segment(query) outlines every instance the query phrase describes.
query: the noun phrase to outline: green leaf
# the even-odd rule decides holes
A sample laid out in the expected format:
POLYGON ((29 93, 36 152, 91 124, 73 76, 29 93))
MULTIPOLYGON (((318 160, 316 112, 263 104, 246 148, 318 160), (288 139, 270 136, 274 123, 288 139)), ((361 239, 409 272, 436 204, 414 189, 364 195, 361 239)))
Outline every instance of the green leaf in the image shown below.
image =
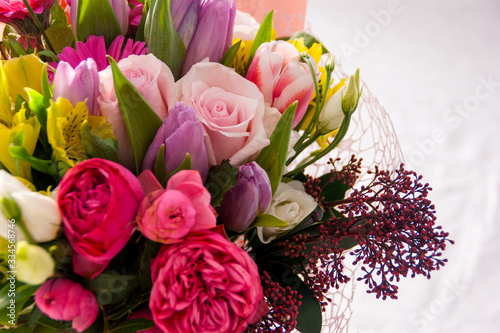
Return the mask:
POLYGON ((19 56, 26 55, 27 53, 21 43, 20 43, 13 39, 9 36, 9 38, 8 39, 4 39, 3 42, 4 43, 13 51, 19 56))
POLYGON ((236 43, 226 52, 221 61, 221 64, 227 67, 229 67, 233 61, 235 57, 236 56, 241 44, 241 40, 240 40, 236 43))
POLYGON ((133 295, 128 299, 127 300, 123 306, 120 306, 116 312, 109 315, 109 319, 113 321, 117 320, 121 318, 130 313, 133 309, 146 302, 148 302, 149 298, 143 299, 143 296, 136 293, 136 294, 133 295))
MULTIPOLYGON (((288 39, 292 41, 296 39, 303 38, 304 40, 304 45, 309 48, 315 43, 320 44, 321 42, 313 36, 310 34, 304 31, 300 31, 296 32, 291 36, 288 39)), ((323 45, 322 48, 322 54, 329 53, 329 52, 323 45)))
POLYGON ((252 225, 252 227, 284 227, 288 226, 288 222, 282 220, 272 215, 268 214, 264 214, 257 217, 252 225))
POLYGON ((57 54, 60 54, 65 47, 73 47, 75 44, 75 37, 71 28, 68 23, 66 15, 63 9, 62 9, 57 1, 55 1, 52 6, 50 12, 51 23, 50 27, 46 30, 46 34, 49 39, 52 46, 57 54))
POLYGON ((141 318, 137 318, 135 319, 127 320, 119 325, 114 327, 110 330, 107 332, 126 333, 136 333, 136 332, 145 330, 151 328, 155 325, 153 321, 147 319, 141 318))
POLYGON ((272 134, 270 138, 270 144, 261 151, 256 160, 256 161, 268 174, 270 180, 273 196, 276 191, 281 180, 285 167, 288 152, 288 148, 293 120, 297 106, 297 100, 285 110, 272 134))
POLYGON ((284 287, 289 287, 293 290, 296 290, 301 296, 302 294, 301 305, 298 309, 299 311, 297 318, 297 330, 303 333, 320 333, 322 328, 322 313, 321 306, 308 286, 287 266, 277 263, 263 266, 262 270, 266 270, 273 280, 279 282, 284 287))
POLYGON ((152 241, 148 239, 144 238, 144 247, 142 248, 140 261, 139 274, 140 285, 143 291, 150 292, 152 287, 151 272, 151 260, 156 257, 162 245, 162 244, 152 241))
POLYGON ((359 244, 357 241, 350 237, 343 237, 338 243, 337 249, 341 249, 344 251, 348 250, 358 245, 359 244))
POLYGON ((46 109, 49 108, 50 104, 50 100, 51 100, 53 95, 52 91, 52 87, 49 80, 48 75, 47 68, 48 64, 44 64, 44 66, 42 70, 42 78, 41 83, 43 99, 43 104, 46 109))
POLYGON ((76 25, 77 37, 79 41, 85 42, 89 36, 93 35, 98 36, 104 36, 105 41, 107 46, 109 46, 117 36, 121 35, 121 30, 120 25, 109 0, 87 0, 78 2, 76 25))
POLYGON ((15 287, 11 288, 12 285, 8 282, 2 288, 0 291, 0 325, 10 325, 9 322, 11 319, 17 320, 18 314, 21 310, 25 302, 35 293, 39 286, 35 286, 21 283, 20 281, 15 281, 15 287), (15 310, 13 316, 10 316, 11 312, 10 313, 11 309, 7 307, 11 307, 15 310))
POLYGON ((50 58, 54 61, 59 61, 59 60, 56 54, 49 50, 44 50, 36 53, 38 54, 36 55, 43 56, 50 58))
POLYGON ((259 29, 253 42, 250 54, 250 56, 247 69, 249 67, 252 61, 256 51, 260 46, 262 44, 266 42, 270 42, 272 38, 273 16, 273 11, 270 11, 266 16, 261 24, 259 29))
POLYGON ((170 68, 175 79, 179 78, 186 51, 182 40, 174 27, 170 9, 170 0, 151 0, 150 5, 149 12, 146 19, 144 33, 146 43, 148 47, 148 52, 153 54, 170 68))
POLYGON ((236 183, 236 179, 238 171, 237 167, 230 164, 228 160, 224 160, 220 165, 214 166, 210 168, 205 185, 205 186, 211 195, 211 205, 215 208, 219 206, 223 198, 225 192, 231 188, 236 183))
POLYGON ((323 188, 321 193, 324 197, 326 202, 332 202, 344 199, 346 191, 350 189, 349 184, 344 183, 340 180, 331 180, 335 176, 331 173, 326 173, 318 179, 321 181, 320 186, 323 188))
POLYGON ((97 300, 100 305, 105 305, 114 304, 127 299, 132 295, 133 295, 136 289, 139 285, 139 277, 135 275, 121 275, 117 273, 100 273, 97 277, 90 281, 88 287, 96 296, 97 300))
POLYGON ((166 184, 167 177, 164 154, 165 149, 165 145, 163 143, 160 147, 155 160, 154 169, 153 168, 155 177, 159 180, 162 185, 164 186, 166 185, 163 183, 164 179, 166 184))
POLYGON ((137 30, 135 38, 135 41, 139 41, 144 42, 145 40, 145 23, 147 15, 149 11, 149 1, 144 1, 143 11, 142 12, 140 21, 137 30))
POLYGON ((86 154, 91 158, 99 158, 106 159, 111 161, 118 162, 117 140, 113 138, 103 139, 90 131, 87 119, 81 124, 81 138, 84 149, 86 154))
POLYGON ((44 104, 44 96, 35 90, 27 87, 25 90, 27 92, 29 99, 28 104, 30 109, 36 114, 42 129, 46 132, 47 122, 47 112, 46 108, 44 104))
POLYGON ((120 110, 124 119, 132 146, 136 170, 136 173, 139 174, 143 158, 146 152, 149 147, 162 123, 161 119, 158 117, 151 107, 137 90, 125 77, 119 69, 114 59, 108 56, 113 73, 115 91, 119 104, 120 110))

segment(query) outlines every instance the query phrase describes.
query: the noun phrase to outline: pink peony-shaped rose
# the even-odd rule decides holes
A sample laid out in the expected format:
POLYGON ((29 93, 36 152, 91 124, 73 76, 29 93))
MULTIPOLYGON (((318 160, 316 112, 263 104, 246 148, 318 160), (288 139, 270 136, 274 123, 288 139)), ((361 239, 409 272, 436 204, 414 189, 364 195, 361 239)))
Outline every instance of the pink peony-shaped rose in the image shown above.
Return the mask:
POLYGON ((92 325, 96 318, 98 313, 98 304, 95 297, 92 292, 84 288, 79 284, 67 279, 59 278, 61 279, 52 279, 45 281, 35 294, 35 303, 40 310, 49 317, 56 320, 72 321, 72 327, 79 332, 82 332, 92 325))
MULTIPOLYGON (((146 55, 130 55, 117 63, 118 67, 124 75, 134 86, 149 104, 156 113, 162 120, 166 118, 168 114, 168 105, 174 106, 175 102, 175 97, 174 78, 168 66, 151 54, 146 55)), ((115 136, 118 141, 118 148, 120 163, 125 166, 131 169, 134 167, 134 162, 130 139, 119 106, 115 93, 112 69, 109 67, 99 73, 100 79, 100 95, 98 99, 100 110, 108 123, 112 124, 112 129, 115 136)))
POLYGON ((211 199, 210 194, 203 184, 202 180, 198 171, 192 170, 182 170, 170 178, 167 184, 166 190, 157 190, 147 195, 141 204, 136 219, 137 223, 141 232, 148 238, 154 241, 164 243, 171 243, 185 236, 192 231, 196 231, 215 227, 216 223, 215 211, 210 204, 211 199))
MULTIPOLYGON (((23 20, 27 15, 29 18, 29 12, 22 0, 0 0, 0 22, 10 24, 14 19, 23 20)), ((36 14, 40 14, 52 5, 53 0, 28 0, 28 2, 31 7, 36 14)))
MULTIPOLYGON (((301 62, 299 60, 300 55, 297 49, 290 43, 283 41, 274 41, 267 43, 263 43, 257 50, 247 73, 246 78, 255 83, 263 94, 266 102, 270 103, 272 107, 277 108, 282 114, 293 101, 299 101, 292 126, 295 127, 303 117, 307 109, 314 90, 314 84, 312 76, 307 63, 301 62)), ((320 73, 314 61, 312 61, 316 77, 319 81, 320 73)))
POLYGON ((205 141, 210 166, 220 164, 222 160, 227 159, 234 165, 238 165, 246 163, 250 157, 269 144, 263 124, 263 119, 265 111, 265 105, 263 96, 256 85, 237 74, 234 70, 217 63, 202 62, 194 65, 184 77, 176 83, 178 97, 186 106, 191 106, 196 110, 199 121, 203 124, 205 131, 205 141))
POLYGON ((150 299, 150 308, 156 325, 166 333, 192 333, 202 332, 233 333, 242 332, 248 324, 257 321, 266 311, 268 307, 263 306, 264 301, 262 288, 259 277, 257 266, 245 251, 233 244, 220 234, 210 231, 189 234, 182 243, 163 246, 152 264, 152 276, 153 286, 150 299))
POLYGON ((137 212, 140 203, 144 197, 144 192, 137 178, 128 170, 119 164, 106 160, 94 158, 80 163, 68 171, 60 182, 57 200, 62 215, 64 232, 74 250, 73 259, 74 272, 85 277, 92 279, 105 269, 111 260, 125 245, 131 236, 136 225, 132 222, 137 212))

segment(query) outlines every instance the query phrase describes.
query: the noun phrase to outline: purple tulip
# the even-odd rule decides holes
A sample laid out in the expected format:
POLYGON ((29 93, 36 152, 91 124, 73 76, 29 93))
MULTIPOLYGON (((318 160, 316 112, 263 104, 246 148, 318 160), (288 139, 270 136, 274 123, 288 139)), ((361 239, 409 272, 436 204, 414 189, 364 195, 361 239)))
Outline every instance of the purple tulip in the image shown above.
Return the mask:
POLYGON ((178 33, 187 49, 195 32, 201 7, 202 0, 171 0, 171 13, 173 20, 174 27, 178 33))
POLYGON ((55 101, 59 97, 67 98, 74 106, 79 102, 84 102, 86 99, 86 104, 90 115, 98 115, 98 107, 97 98, 99 95, 99 78, 97 64, 93 59, 90 58, 81 62, 74 70, 69 63, 62 61, 58 64, 55 76, 54 77, 54 87, 53 96, 55 101))
POLYGON ((186 157, 186 153, 190 153, 192 169, 198 170, 203 180, 207 178, 209 168, 208 159, 204 142, 204 136, 203 127, 196 117, 196 111, 191 107, 186 107, 182 102, 178 102, 173 109, 169 110, 169 113, 163 124, 158 131, 143 160, 142 166, 142 170, 149 170, 153 171, 157 155, 161 145, 164 145, 164 153, 166 172, 167 174, 177 169, 186 157))
POLYGON ((210 62, 220 62, 224 54, 232 45, 234 23, 236 12, 236 0, 208 0, 203 3, 198 19, 196 29, 190 43, 186 48, 186 56, 182 68, 181 75, 185 75, 194 64, 208 57, 210 62))
POLYGON ((228 191, 224 195, 221 205, 218 209, 219 217, 220 221, 230 230, 237 232, 243 232, 249 227, 257 215, 264 213, 268 208, 271 202, 272 196, 272 191, 269 178, 266 172, 255 162, 251 162, 239 167, 236 184, 228 191))

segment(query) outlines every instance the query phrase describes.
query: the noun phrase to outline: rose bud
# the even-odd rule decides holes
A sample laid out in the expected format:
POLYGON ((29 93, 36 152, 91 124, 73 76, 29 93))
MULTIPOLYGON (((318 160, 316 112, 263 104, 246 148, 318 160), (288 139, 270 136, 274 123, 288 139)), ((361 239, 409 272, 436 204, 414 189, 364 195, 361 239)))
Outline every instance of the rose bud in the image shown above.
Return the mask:
POLYGON ((191 163, 191 168, 199 171, 202 180, 206 179, 209 167, 207 154, 204 141, 203 125, 196 119, 196 111, 191 107, 186 107, 182 102, 178 102, 173 109, 170 110, 169 114, 160 128, 144 157, 142 166, 142 170, 149 170, 153 171, 159 149, 164 144, 164 158, 166 173, 170 173, 179 167, 186 157, 186 153, 190 153, 191 163))
POLYGON ((239 167, 238 171, 237 180, 234 186, 224 194, 223 200, 218 210, 220 221, 230 230, 237 232, 243 232, 249 227, 257 215, 263 214, 268 208, 272 198, 272 192, 269 178, 266 172, 255 162, 252 162, 239 167))
POLYGON ((42 283, 53 274, 55 266, 54 260, 48 252, 43 248, 37 245, 30 244, 26 241, 19 241, 16 245, 16 263, 18 272, 17 277, 18 280, 32 285, 38 285, 42 283))
POLYGON ((81 333, 91 326, 97 317, 98 311, 98 304, 96 298, 90 291, 85 289, 79 284, 67 279, 52 279, 47 281, 39 288, 35 294, 35 302, 38 308, 45 314, 52 319, 57 320, 72 321, 72 328, 81 333))

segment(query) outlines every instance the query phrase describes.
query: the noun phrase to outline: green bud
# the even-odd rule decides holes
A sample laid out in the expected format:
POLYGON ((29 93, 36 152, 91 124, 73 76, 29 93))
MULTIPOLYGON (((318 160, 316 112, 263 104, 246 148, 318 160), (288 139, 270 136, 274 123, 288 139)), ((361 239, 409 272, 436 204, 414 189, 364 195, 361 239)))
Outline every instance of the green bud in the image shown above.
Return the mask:
POLYGON ((356 109, 358 105, 358 102, 362 92, 362 88, 360 87, 359 70, 358 68, 353 76, 350 77, 347 88, 345 92, 342 97, 342 109, 345 114, 352 114, 356 109))
POLYGON ((329 55, 325 63, 325 68, 327 72, 333 72, 335 68, 335 57, 331 55, 329 55))
POLYGON ((54 260, 46 250, 39 246, 30 244, 26 241, 20 241, 16 243, 16 261, 17 279, 28 284, 35 285, 41 284, 53 274, 55 266, 54 260))
POLYGON ((6 218, 8 220, 18 220, 21 218, 22 214, 21 210, 19 206, 16 202, 15 200, 7 198, 8 197, 2 197, 0 201, 1 205, 1 209, 3 214, 6 218))

